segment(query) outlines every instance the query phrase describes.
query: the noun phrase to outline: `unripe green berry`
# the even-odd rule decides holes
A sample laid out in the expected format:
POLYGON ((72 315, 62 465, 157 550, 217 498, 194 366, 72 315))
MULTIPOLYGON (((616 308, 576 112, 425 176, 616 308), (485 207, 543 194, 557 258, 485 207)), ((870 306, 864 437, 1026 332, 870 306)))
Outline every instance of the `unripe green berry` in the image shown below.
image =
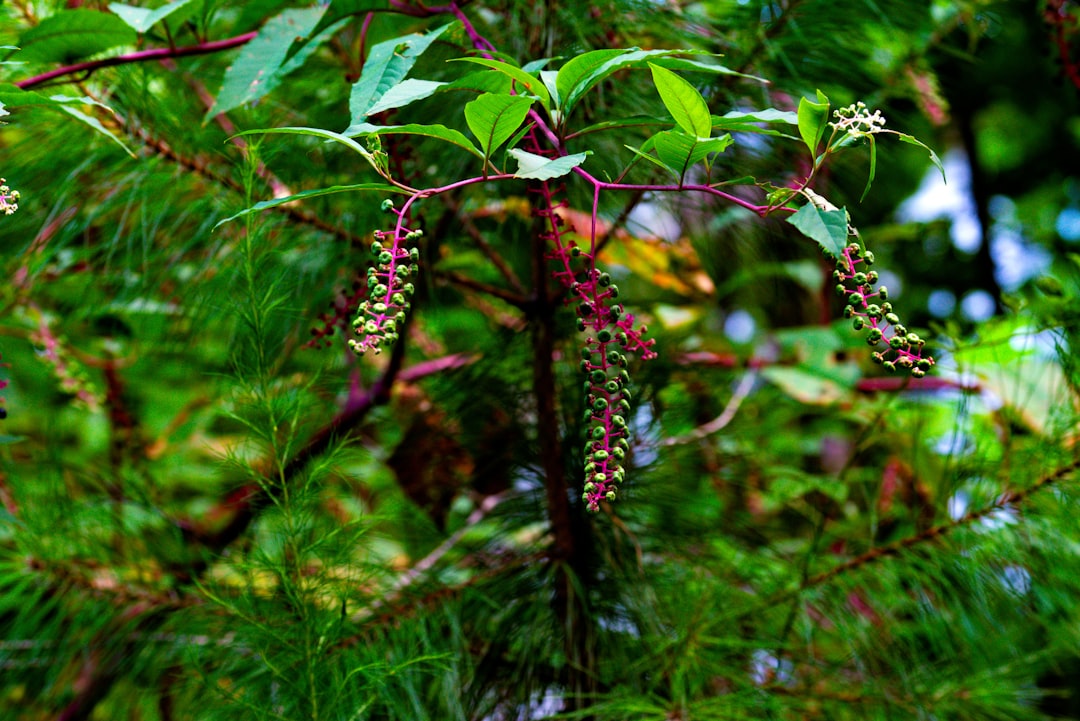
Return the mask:
POLYGON ((604 450, 596 450, 592 456, 592 460, 597 463, 602 463, 609 459, 609 453, 604 450))
POLYGON ((604 371, 599 369, 593 370, 590 374, 590 381, 596 384, 602 383, 606 381, 607 377, 604 371))
POLYGON ((888 361, 883 362, 883 366, 887 371, 891 372, 895 372, 896 366, 894 362, 888 361))
POLYGON ((594 440, 601 440, 605 437, 606 432, 603 426, 597 426, 592 429, 591 436, 594 440))
POLYGON ((849 295, 847 300, 848 304, 854 306, 860 304, 864 302, 864 298, 862 294, 856 292, 849 295))
POLYGON ((854 330, 859 331, 863 330, 865 326, 865 320, 861 317, 855 317, 853 322, 853 326, 854 330))
POLYGON ((894 325, 899 323, 899 317, 894 313, 887 313, 884 317, 887 322, 894 325))
POLYGON ((602 412, 608 408, 609 404, 607 400, 603 398, 597 398, 592 404, 592 409, 598 413, 602 412))
POLYGON ((381 251, 378 256, 378 262, 382 265, 387 265, 391 263, 393 259, 393 255, 388 251, 381 251))
POLYGON ((878 290, 879 297, 883 300, 887 300, 889 294, 887 286, 881 286, 878 290))
POLYGON ((926 375, 926 371, 919 368, 915 368, 910 372, 914 378, 922 378, 926 375))
POLYGON ((586 494, 592 493, 597 490, 597 486, 591 482, 589 482, 584 485, 584 490, 586 494))
POLYGON ((616 492, 613 490, 609 490, 605 495, 606 500, 610 501, 614 501, 616 498, 616 492))
POLYGON ((593 480, 597 483, 604 483, 607 481, 607 477, 605 473, 597 473, 593 476, 593 480))
POLYGON ((620 386, 618 382, 614 379, 606 382, 604 385, 605 390, 609 393, 615 393, 620 390, 620 386))
POLYGON ((607 287, 611 285, 612 281, 611 276, 607 273, 601 273, 598 279, 598 284, 602 287, 607 287))
POLYGON ((612 335, 610 331, 604 329, 597 332, 597 340, 602 343, 606 343, 612 341, 612 335))

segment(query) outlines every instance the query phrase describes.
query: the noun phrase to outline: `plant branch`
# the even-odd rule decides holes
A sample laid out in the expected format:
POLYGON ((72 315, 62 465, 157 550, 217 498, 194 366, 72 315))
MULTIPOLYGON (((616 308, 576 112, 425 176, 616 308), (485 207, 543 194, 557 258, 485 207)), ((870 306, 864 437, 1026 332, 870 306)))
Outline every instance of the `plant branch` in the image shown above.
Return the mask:
POLYGON ((249 42, 257 36, 257 30, 230 38, 176 48, 155 48, 117 56, 68 65, 13 83, 21 89, 27 90, 67 76, 82 73, 88 75, 101 68, 162 59, 209 54, 241 46, 249 42))

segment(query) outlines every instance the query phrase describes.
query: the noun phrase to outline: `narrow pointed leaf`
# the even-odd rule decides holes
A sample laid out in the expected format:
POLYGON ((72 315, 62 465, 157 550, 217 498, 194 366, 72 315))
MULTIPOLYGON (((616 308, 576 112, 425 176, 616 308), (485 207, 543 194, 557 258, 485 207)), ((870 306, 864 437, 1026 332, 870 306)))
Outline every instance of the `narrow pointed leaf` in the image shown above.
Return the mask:
POLYGON ((491 59, 474 57, 455 58, 454 61, 471 62, 491 68, 512 78, 516 83, 515 88, 518 93, 525 93, 537 96, 545 109, 550 108, 550 95, 547 88, 541 79, 521 69, 510 64, 491 59))
POLYGON ((687 81, 675 73, 650 62, 649 65, 656 88, 664 104, 680 128, 690 136, 707 138, 711 133, 712 127, 711 116, 706 102, 698 90, 687 81))
POLYGON ((903 142, 921 147, 928 152, 932 162, 942 175, 943 181, 946 181, 945 172, 942 162, 936 153, 928 146, 914 137, 910 135, 902 133, 896 133, 899 139, 903 142))
POLYGON ((284 197, 259 202, 254 205, 220 221, 214 226, 215 230, 222 225, 250 214, 274 208, 291 202, 303 200, 321 196, 346 192, 371 191, 402 193, 403 191, 391 185, 383 183, 364 183, 360 184, 334 186, 304 191, 284 197))
POLYGON ((483 158, 483 154, 469 138, 459 131, 437 124, 428 125, 420 124, 408 124, 389 126, 378 126, 367 123, 351 127, 345 131, 344 135, 348 137, 357 137, 371 135, 382 135, 401 134, 427 136, 445 141, 462 148, 478 157, 483 158))

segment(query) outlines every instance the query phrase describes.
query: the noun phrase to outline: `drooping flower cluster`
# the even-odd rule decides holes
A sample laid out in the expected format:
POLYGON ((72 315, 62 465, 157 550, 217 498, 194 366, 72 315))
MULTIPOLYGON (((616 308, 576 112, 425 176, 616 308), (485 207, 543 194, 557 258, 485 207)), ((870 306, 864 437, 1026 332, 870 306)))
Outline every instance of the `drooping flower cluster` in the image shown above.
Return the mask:
POLYGON ((403 216, 393 206, 392 201, 386 200, 382 208, 397 215, 398 221, 392 231, 376 231, 370 249, 377 265, 368 268, 367 275, 368 299, 360 303, 353 327, 362 340, 349 339, 349 345, 355 353, 362 354, 369 350, 380 353, 383 345, 391 346, 397 340, 410 308, 415 288, 410 279, 418 272, 419 248, 406 246, 422 237, 422 230, 410 230, 403 225, 403 216))
POLYGON ((563 221, 557 211, 567 204, 555 201, 549 183, 542 183, 536 191, 541 195, 541 201, 533 212, 548 224, 541 237, 552 245, 547 257, 558 265, 552 274, 569 292, 568 303, 576 303, 578 330, 588 333, 581 351, 581 371, 585 374, 584 391, 586 406, 583 417, 586 433, 584 448, 584 485, 582 498, 588 511, 597 512, 602 501, 611 501, 616 498, 618 484, 625 478, 624 462, 630 450, 631 379, 628 370, 628 355, 636 353, 646 360, 657 356, 651 348, 655 341, 643 339, 648 327, 635 325, 635 319, 618 300, 619 290, 609 274, 596 268, 595 239, 592 252, 586 253, 565 239, 563 221), (583 259, 587 262, 587 269, 582 275, 574 266, 583 259))
POLYGON ((19 191, 10 189, 4 178, 0 178, 0 213, 7 215, 13 215, 18 209, 18 202, 20 198, 19 191))
POLYGON ((633 316, 626 313, 623 305, 614 301, 619 293, 609 274, 593 268, 587 273, 584 280, 571 283, 569 289, 579 298, 577 326, 579 330, 589 332, 581 352, 581 370, 586 376, 584 387, 586 405, 583 420, 588 431, 584 446, 585 476, 583 499, 589 511, 597 512, 601 501, 613 501, 625 473, 623 463, 630 449, 628 422, 630 416, 632 395, 626 352, 640 352, 645 360, 656 356, 651 349, 652 340, 642 340, 646 327, 635 328, 633 316))
POLYGON ((883 131, 886 121, 879 109, 871 113, 864 102, 860 101, 854 104, 834 110, 833 115, 837 120, 828 124, 837 131, 856 137, 874 134, 883 131))
POLYGON ((877 286, 878 272, 870 269, 874 262, 874 255, 855 242, 846 246, 833 277, 837 280, 836 293, 847 296, 847 304, 844 311, 845 318, 852 318, 855 331, 867 331, 866 341, 872 347, 884 343, 888 348, 872 353, 872 359, 891 372, 899 368, 910 370, 913 377, 920 378, 935 364, 932 357, 922 355, 926 341, 902 325, 890 302, 887 286, 877 286))

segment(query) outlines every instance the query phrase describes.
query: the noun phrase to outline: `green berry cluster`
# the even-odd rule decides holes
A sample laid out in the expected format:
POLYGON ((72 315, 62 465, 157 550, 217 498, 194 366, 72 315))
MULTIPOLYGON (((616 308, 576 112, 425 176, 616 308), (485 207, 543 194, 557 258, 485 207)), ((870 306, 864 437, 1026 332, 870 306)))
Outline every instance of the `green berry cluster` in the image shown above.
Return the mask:
POLYGON ((616 498, 618 485, 625 477, 624 461, 630 449, 628 421, 632 397, 628 368, 628 353, 639 352, 646 358, 656 355, 651 349, 652 342, 641 339, 648 327, 635 328, 633 316, 627 313, 621 304, 612 302, 620 293, 608 273, 591 270, 586 281, 572 283, 570 288, 579 298, 577 325, 580 331, 591 331, 581 351, 581 371, 586 377, 584 388, 586 403, 583 419, 587 434, 584 447, 585 477, 583 499, 589 511, 597 512, 601 501, 612 501, 616 498))
MULTIPOLYGON (((417 247, 405 247, 410 243, 414 243, 423 235, 421 230, 408 230, 401 225, 400 220, 394 231, 376 231, 370 249, 376 264, 368 268, 366 281, 369 298, 360 303, 356 317, 352 324, 361 340, 349 339, 349 347, 360 355, 371 349, 376 354, 380 353, 383 345, 389 346, 396 342, 411 306, 411 299, 415 292, 415 287, 411 280, 418 270, 419 251, 417 247)), ((383 210, 395 212, 391 201, 384 201, 383 210)))
POLYGON ((891 303, 887 287, 878 285, 878 272, 870 269, 875 260, 873 253, 864 249, 856 242, 845 247, 837 269, 833 273, 838 294, 846 297, 845 317, 851 319, 855 331, 867 331, 866 341, 872 348, 884 343, 886 349, 872 353, 873 360, 891 372, 899 368, 907 370, 916 378, 922 378, 934 364, 933 357, 923 356, 925 342, 918 334, 911 332, 902 324, 891 303))

